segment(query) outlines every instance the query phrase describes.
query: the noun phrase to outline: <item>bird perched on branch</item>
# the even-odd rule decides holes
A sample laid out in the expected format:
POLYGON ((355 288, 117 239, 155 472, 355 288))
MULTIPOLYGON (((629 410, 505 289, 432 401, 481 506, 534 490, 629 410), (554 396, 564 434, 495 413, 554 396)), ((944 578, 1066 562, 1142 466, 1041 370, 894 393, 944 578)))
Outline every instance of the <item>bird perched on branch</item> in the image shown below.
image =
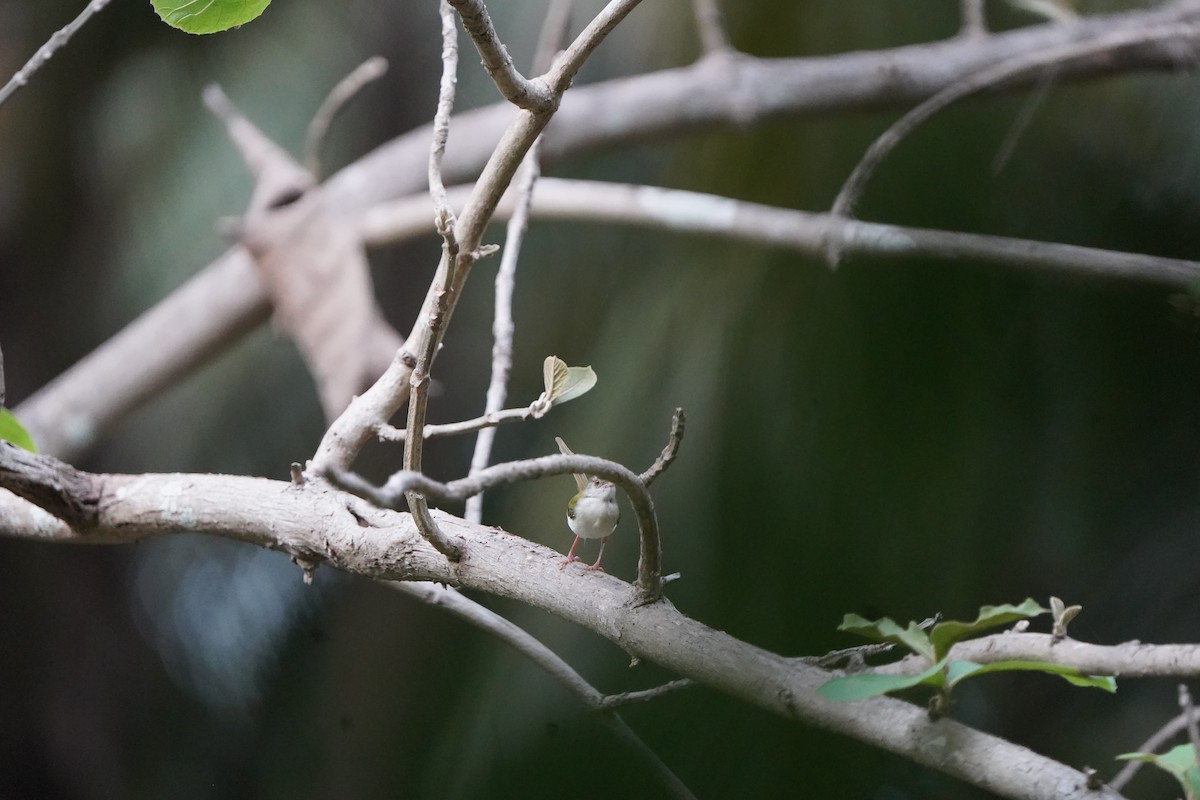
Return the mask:
MULTIPOLYGON (((598 557, 594 563, 585 567, 585 571, 603 571, 600 564, 607 541, 619 522, 620 510, 616 500, 616 487, 611 481, 576 473, 574 477, 579 491, 569 501, 567 509, 567 524, 576 537, 563 563, 563 567, 572 562, 580 560, 574 553, 581 539, 601 539, 598 557)), ((565 454, 573 454, 561 438, 555 437, 561 452, 565 454)))

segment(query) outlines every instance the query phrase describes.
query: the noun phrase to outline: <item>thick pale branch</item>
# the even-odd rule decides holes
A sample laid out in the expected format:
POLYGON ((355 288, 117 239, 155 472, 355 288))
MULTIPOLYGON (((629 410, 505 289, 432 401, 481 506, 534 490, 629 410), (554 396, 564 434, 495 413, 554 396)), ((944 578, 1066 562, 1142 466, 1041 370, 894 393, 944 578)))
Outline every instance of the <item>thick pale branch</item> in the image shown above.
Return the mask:
MULTIPOLYGON (((586 577, 560 569, 561 554, 518 537, 434 511, 438 524, 459 541, 464 557, 452 565, 417 534, 409 515, 370 507, 344 494, 321 489, 314 481, 299 489, 288 483, 245 477, 177 474, 136 476, 92 475, 103 486, 94 524, 85 529, 59 528, 53 540, 95 543, 121 543, 188 530, 239 539, 375 579, 433 581, 507 597, 557 615, 606 637, 629 653, 784 717, 847 735, 957 777, 1001 796, 1052 800, 1115 800, 1121 796, 1109 789, 1087 790, 1084 774, 1027 749, 944 718, 933 722, 922 708, 888 697, 856 703, 835 703, 820 699, 815 690, 831 676, 828 671, 767 652, 684 616, 665 600, 643 606, 630 602, 629 585, 611 575, 590 572, 586 577)), ((46 537, 46 528, 37 533, 16 527, 12 504, 29 505, 0 492, 0 535, 46 537)))

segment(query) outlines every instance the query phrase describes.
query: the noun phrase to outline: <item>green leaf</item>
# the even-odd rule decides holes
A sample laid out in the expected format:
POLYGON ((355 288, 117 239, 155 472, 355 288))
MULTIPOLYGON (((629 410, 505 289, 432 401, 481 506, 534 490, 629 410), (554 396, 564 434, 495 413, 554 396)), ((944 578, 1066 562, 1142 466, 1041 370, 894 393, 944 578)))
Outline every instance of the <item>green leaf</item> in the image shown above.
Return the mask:
POLYGON ((838 630, 850 632, 874 640, 901 644, 932 662, 940 660, 934 657, 934 650, 926 633, 916 622, 910 622, 907 628, 902 628, 890 618, 885 617, 875 621, 870 621, 855 614, 846 614, 838 630))
POLYGON ((31 452, 38 452, 30 435, 7 409, 0 408, 0 440, 8 441, 31 452))
POLYGON ((1020 620, 1040 615, 1049 611, 1031 599, 1027 599, 1022 603, 1016 606, 1009 604, 994 606, 983 606, 973 622, 947 621, 936 624, 928 634, 933 646, 936 660, 944 658, 952 645, 961 639, 978 634, 990 628, 1001 626, 1020 620))
POLYGON ((151 0, 153 7, 163 21, 175 28, 191 34, 208 34, 223 31, 244 24, 260 16, 272 0, 151 0))
POLYGON ((985 665, 963 660, 956 660, 949 663, 946 673, 946 682, 951 689, 965 678, 989 673, 1011 671, 1027 671, 1040 672, 1059 676, 1076 686, 1098 688, 1112 693, 1116 692, 1116 681, 1110 676, 1089 676, 1072 667, 1058 664, 1025 660, 1015 660, 996 662, 985 665))
POLYGON ((1150 753, 1128 753, 1115 757, 1121 760, 1137 760, 1153 764, 1174 776, 1184 791, 1186 800, 1198 800, 1200 796, 1200 770, 1197 766, 1195 750, 1191 744, 1182 744, 1161 755, 1150 753))
POLYGON ((943 679, 941 671, 944 664, 939 662, 921 674, 912 675, 857 674, 832 678, 817 689, 818 694, 828 700, 839 702, 847 702, 863 700, 924 684, 938 686, 942 685, 943 679))
POLYGON ((548 356, 544 362, 544 381, 546 394, 552 405, 556 405, 567 402, 580 396, 590 390, 597 383, 597 376, 590 366, 580 367, 568 367, 563 360, 555 356, 548 356))

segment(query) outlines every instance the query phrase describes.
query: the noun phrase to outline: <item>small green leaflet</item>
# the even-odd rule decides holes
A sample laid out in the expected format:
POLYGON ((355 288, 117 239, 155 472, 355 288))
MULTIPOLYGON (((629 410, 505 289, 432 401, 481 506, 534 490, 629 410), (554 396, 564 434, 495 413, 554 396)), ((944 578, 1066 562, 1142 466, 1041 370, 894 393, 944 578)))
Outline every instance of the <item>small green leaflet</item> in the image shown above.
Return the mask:
POLYGON ((875 621, 870 621, 856 614, 846 614, 838 630, 852 633, 879 641, 903 645, 930 661, 936 661, 934 649, 926 632, 915 622, 910 622, 907 628, 902 628, 890 618, 885 617, 875 621))
POLYGON ((856 674, 833 678, 818 688, 818 693, 827 699, 838 701, 861 700, 921 685, 949 691, 966 678, 989 673, 1012 671, 1033 671, 1056 675, 1077 686, 1098 688, 1111 692, 1116 692, 1116 682, 1112 677, 1087 675, 1071 667, 1050 663, 1018 660, 981 664, 963 660, 949 661, 947 654, 954 643, 992 628, 1049 612, 1031 599, 1017 605, 983 606, 973 622, 949 620, 934 624, 927 631, 912 621, 905 629, 888 617, 872 621, 855 614, 846 614, 838 630, 854 633, 878 641, 903 645, 933 665, 918 675, 856 674))
POLYGON ((939 662, 924 672, 916 675, 859 674, 836 677, 819 686, 816 692, 825 699, 840 702, 849 702, 863 700, 928 683, 936 685, 940 684, 944 662, 939 662))
POLYGON ((925 671, 916 675, 856 674, 833 678, 818 688, 818 694, 827 699, 842 702, 862 700, 921 685, 951 689, 967 678, 990 673, 1010 671, 1035 671, 1059 676, 1076 686, 1099 688, 1111 693, 1116 691, 1116 680, 1107 676, 1088 676, 1071 667, 1035 661, 1006 661, 983 665, 963 660, 948 661, 944 659, 925 671))
POLYGON ((191 34, 208 34, 223 31, 245 24, 261 15, 271 0, 151 0, 152 5, 162 20, 170 26, 191 34))
POLYGON ((567 402, 580 396, 590 390, 597 383, 597 376, 590 366, 580 367, 568 367, 564 361, 556 356, 550 356, 545 359, 543 370, 544 374, 545 394, 553 406, 567 402))
POLYGON ((930 634, 937 658, 943 658, 955 642, 980 633, 990 628, 1004 625, 1043 614, 1049 611, 1028 597, 1021 605, 1006 604, 995 606, 982 606, 975 621, 968 622, 949 620, 934 625, 930 634))
POLYGON ((37 452, 31 436, 7 409, 0 408, 0 440, 8 441, 31 452, 37 452))
POLYGON ((1120 760, 1136 760, 1151 763, 1174 776, 1184 791, 1186 800, 1198 800, 1200 796, 1200 771, 1197 767, 1195 750, 1191 744, 1182 744, 1161 755, 1150 753, 1130 753, 1117 756, 1120 760))

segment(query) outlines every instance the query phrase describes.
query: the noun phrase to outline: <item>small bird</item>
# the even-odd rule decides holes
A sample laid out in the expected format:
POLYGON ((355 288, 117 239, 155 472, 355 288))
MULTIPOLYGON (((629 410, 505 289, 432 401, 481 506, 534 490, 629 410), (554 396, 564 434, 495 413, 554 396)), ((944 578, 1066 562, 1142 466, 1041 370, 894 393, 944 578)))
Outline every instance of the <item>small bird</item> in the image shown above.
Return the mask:
MULTIPOLYGON (((601 539, 601 546, 597 559, 592 565, 585 567, 585 571, 603 571, 600 564, 607 539, 619 524, 620 510, 616 500, 616 489, 613 483, 598 477, 592 477, 582 474, 573 474, 579 490, 569 501, 567 509, 567 524, 576 537, 562 566, 578 560, 574 553, 581 539, 601 539)), ((561 451, 566 454, 573 454, 561 438, 555 437, 561 451)))

